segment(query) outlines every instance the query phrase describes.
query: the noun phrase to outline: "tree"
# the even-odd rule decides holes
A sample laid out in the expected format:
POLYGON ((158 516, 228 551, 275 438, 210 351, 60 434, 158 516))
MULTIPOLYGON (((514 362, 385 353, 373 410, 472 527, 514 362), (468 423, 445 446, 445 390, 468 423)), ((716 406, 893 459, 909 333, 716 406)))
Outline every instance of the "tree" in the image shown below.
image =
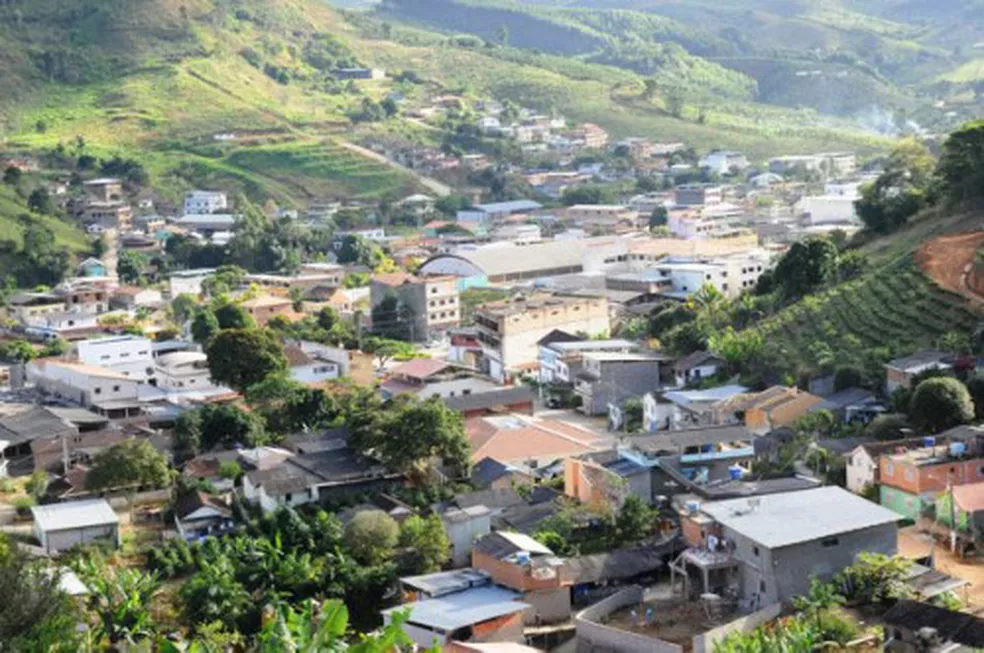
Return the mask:
POLYGON ((836 277, 838 254, 836 247, 827 238, 808 238, 808 239, 794 243, 777 263, 773 277, 778 284, 785 299, 793 300, 816 291, 836 277))
POLYGON ((400 533, 398 525, 392 517, 380 510, 367 510, 357 513, 345 528, 344 539, 346 547, 353 557, 361 563, 367 565, 375 565, 385 562, 393 557, 400 533))
POLYGON ((256 322, 252 317, 241 305, 231 302, 226 302, 220 306, 215 310, 215 314, 218 324, 221 329, 248 329, 256 327, 256 322))
POLYGON ((886 441, 902 439, 911 431, 911 426, 906 415, 897 413, 888 413, 879 415, 866 427, 866 433, 879 441, 886 441))
POLYGON ((80 564, 78 569, 80 578, 90 590, 90 607, 98 615, 101 633, 113 648, 124 642, 134 644, 153 635, 155 628, 151 613, 151 603, 162 585, 155 574, 147 574, 138 569, 107 565, 89 560, 80 564))
POLYGON ((865 377, 864 372, 860 367, 852 365, 839 366, 835 371, 834 378, 834 388, 837 392, 854 387, 863 387, 865 384, 865 377))
POLYGON ((363 344, 362 350, 366 353, 372 354, 377 359, 377 368, 383 368, 388 361, 397 356, 408 356, 412 357, 416 352, 412 345, 406 342, 373 336, 367 339, 363 344))
POLYGON ((115 445, 106 450, 95 455, 92 466, 86 477, 86 489, 93 491, 149 485, 155 487, 167 487, 171 481, 171 471, 166 458, 151 445, 150 441, 134 438, 115 445))
POLYGON ((668 212, 665 206, 659 206, 654 208, 649 218, 648 225, 649 229, 651 230, 657 227, 661 227, 666 225, 668 221, 668 212))
POLYGON ((862 189, 861 198, 854 203, 859 217, 869 230, 880 233, 887 233, 901 226, 927 204, 928 191, 934 166, 934 159, 925 146, 914 141, 907 141, 895 149, 889 157, 884 170, 875 181, 862 189))
POLYGON ((268 431, 275 434, 287 434, 329 426, 339 414, 338 404, 332 395, 319 388, 310 388, 284 374, 274 374, 247 389, 246 399, 255 412, 262 417, 268 431))
POLYGON ((201 345, 207 345, 220 330, 220 326, 217 318, 214 312, 208 307, 199 307, 195 311, 190 328, 192 336, 195 342, 201 345))
POLYGON ((52 215, 55 211, 55 207, 53 202, 47 189, 43 187, 39 187, 32 191, 28 198, 27 204, 29 209, 34 212, 45 215, 52 215))
POLYGON ((981 197, 984 186, 984 120, 977 120, 966 125, 950 134, 949 138, 943 143, 942 150, 936 169, 935 174, 948 198, 953 202, 957 202, 981 197))
POLYGON ((359 638, 357 643, 347 644, 349 612, 341 600, 333 599, 327 601, 318 608, 310 600, 298 607, 283 604, 268 610, 275 611, 273 618, 265 617, 263 628, 257 637, 256 653, 280 653, 285 650, 300 653, 385 653, 412 647, 413 643, 401 626, 408 618, 406 613, 398 613, 381 629, 359 638))
POLYGON ((845 568, 835 576, 834 584, 841 588, 843 594, 847 599, 867 604, 875 604, 892 599, 909 598, 913 591, 906 581, 913 562, 899 556, 889 556, 879 553, 864 552, 859 554, 853 564, 845 568))
POLYGON ((414 514, 402 523, 399 545, 405 549, 408 555, 407 566, 407 571, 412 574, 423 574, 439 571, 444 563, 450 558, 451 543, 439 516, 433 514, 425 518, 414 514))
POLYGON ((253 600, 242 584, 236 579, 235 570, 228 557, 221 556, 213 560, 203 563, 200 570, 185 583, 180 590, 181 602, 184 609, 186 619, 193 624, 203 624, 220 622, 230 629, 236 629, 250 610, 253 600))
POLYGON ((975 407, 975 418, 978 420, 984 420, 984 375, 976 374, 967 379, 966 385, 975 407))
POLYGON ((616 517, 615 524, 616 535, 619 545, 623 545, 637 542, 651 536, 654 530, 658 513, 637 495, 632 494, 625 499, 616 517))
POLYGON ((226 385, 240 392, 263 380, 272 374, 286 370, 287 360, 281 343, 270 331, 258 329, 228 329, 220 332, 209 341, 206 347, 206 352, 211 377, 214 382, 226 385))
POLYGON ((730 325, 724 331, 712 334, 708 341, 709 349, 715 354, 722 357, 728 364, 732 371, 738 370, 748 362, 759 356, 765 347, 765 340, 761 332, 755 329, 748 329, 741 331, 735 331, 730 325))
POLYGON ((202 290, 205 295, 211 297, 215 297, 232 291, 239 288, 243 283, 246 274, 246 270, 236 265, 222 265, 217 269, 215 274, 203 281, 202 286, 202 290))
POLYGON ((561 202, 566 206, 571 206, 581 204, 606 204, 613 203, 616 197, 614 188, 607 186, 594 184, 592 185, 580 185, 568 188, 564 190, 561 196, 561 202))
POLYGON ((206 404, 200 408, 183 412, 176 421, 174 431, 175 450, 183 459, 220 446, 230 448, 236 445, 250 447, 262 443, 264 427, 262 417, 252 412, 245 411, 234 405, 224 404, 206 404))
POLYGON ((422 400, 412 396, 403 396, 384 404, 384 409, 373 414, 370 421, 365 427, 353 430, 351 441, 356 448, 365 452, 372 452, 380 458, 388 468, 405 472, 421 471, 434 459, 444 460, 450 474, 460 477, 467 476, 470 465, 470 445, 465 434, 461 414, 448 408, 439 397, 432 397, 422 400))
POLYGON ((123 283, 135 285, 141 282, 145 273, 145 262, 143 258, 139 253, 127 250, 123 250, 119 255, 117 265, 117 274, 123 283))
POLYGON ((818 629, 823 630, 823 615, 830 610, 845 603, 845 598, 838 593, 834 585, 823 582, 816 577, 812 577, 807 595, 794 597, 793 602, 794 608, 812 616, 816 622, 818 629))
POLYGON ((179 323, 183 323, 192 318, 195 314, 198 302, 194 296, 188 293, 181 293, 171 301, 170 307, 175 320, 179 323))
POLYGON ((3 183, 12 186, 17 186, 21 181, 23 177, 23 174, 21 169, 14 166, 9 166, 4 170, 3 177, 3 183))
POLYGON ((61 574, 40 561, 32 559, 18 547, 9 542, 5 534, 0 534, 0 651, 31 653, 72 652, 78 650, 76 626, 84 617, 77 614, 72 599, 60 588, 61 574))
POLYGON ((923 381, 916 387, 911 400, 911 415, 915 423, 930 433, 936 433, 972 421, 975 414, 975 407, 967 388, 958 379, 938 377, 923 381))

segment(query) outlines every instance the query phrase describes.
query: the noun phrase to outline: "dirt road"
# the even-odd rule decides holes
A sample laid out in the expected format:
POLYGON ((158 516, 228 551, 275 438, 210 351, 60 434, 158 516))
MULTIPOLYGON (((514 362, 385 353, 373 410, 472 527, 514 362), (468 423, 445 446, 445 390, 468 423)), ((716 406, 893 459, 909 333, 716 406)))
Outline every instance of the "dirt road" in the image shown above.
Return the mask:
POLYGON ((975 265, 977 252, 984 244, 984 230, 938 237, 924 244, 916 253, 916 260, 923 272, 942 287, 963 294, 979 310, 984 309, 984 296, 972 281, 975 277, 972 273, 975 265))

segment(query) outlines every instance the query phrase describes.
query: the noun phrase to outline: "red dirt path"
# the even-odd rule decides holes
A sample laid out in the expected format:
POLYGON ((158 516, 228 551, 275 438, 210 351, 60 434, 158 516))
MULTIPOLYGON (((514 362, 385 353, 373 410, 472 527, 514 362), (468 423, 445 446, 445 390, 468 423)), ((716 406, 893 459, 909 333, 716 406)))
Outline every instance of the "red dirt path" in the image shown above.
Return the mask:
POLYGON ((923 272, 943 288, 962 294, 979 310, 984 308, 984 291, 981 287, 981 281, 975 273, 976 253, 984 244, 984 230, 938 237, 926 243, 917 251, 915 258, 923 272))

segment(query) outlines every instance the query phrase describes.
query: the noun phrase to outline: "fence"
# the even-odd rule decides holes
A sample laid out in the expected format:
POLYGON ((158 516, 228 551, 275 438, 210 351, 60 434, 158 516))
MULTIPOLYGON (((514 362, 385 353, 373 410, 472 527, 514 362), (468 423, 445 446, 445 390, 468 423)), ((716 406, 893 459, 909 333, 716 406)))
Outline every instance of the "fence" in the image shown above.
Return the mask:
POLYGON ((643 600, 644 592, 640 586, 631 586, 578 613, 575 618, 578 653, 683 653, 683 647, 656 638, 634 633, 601 623, 603 619, 620 609, 632 605, 637 605, 643 600))

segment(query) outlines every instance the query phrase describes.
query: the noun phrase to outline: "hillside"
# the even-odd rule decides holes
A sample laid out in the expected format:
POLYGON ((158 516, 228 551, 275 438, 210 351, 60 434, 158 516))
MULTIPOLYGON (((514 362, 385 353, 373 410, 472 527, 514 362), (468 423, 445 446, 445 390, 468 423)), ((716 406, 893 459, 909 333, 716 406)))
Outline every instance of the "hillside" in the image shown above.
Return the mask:
MULTIPOLYGON (((575 121, 597 121, 618 136, 660 134, 701 147, 740 147, 754 156, 835 147, 874 151, 886 146, 846 121, 820 117, 811 111, 781 109, 753 102, 754 80, 689 53, 678 44, 653 45, 646 75, 659 81, 660 94, 643 102, 643 76, 625 67, 590 62, 584 58, 533 52, 515 47, 477 48, 429 30, 387 23, 364 13, 339 13, 318 0, 77 0, 68 5, 57 0, 16 0, 0 17, 0 81, 6 91, 0 101, 0 133, 6 150, 31 151, 75 143, 82 135, 89 153, 102 157, 118 154, 140 160, 151 174, 155 190, 169 200, 206 182, 297 207, 326 195, 369 199, 393 198, 420 188, 419 181, 404 171, 343 147, 344 141, 365 132, 413 127, 398 119, 353 127, 350 117, 366 101, 376 101, 397 89, 413 104, 447 90, 510 99, 541 109, 556 109, 575 121), (348 65, 375 65, 393 72, 411 70, 424 81, 418 85, 388 80, 338 84, 327 72, 348 65), (677 117, 667 110, 671 92, 687 94, 677 117), (219 134, 233 134, 234 138, 216 141, 219 134)), ((587 24, 577 28, 588 39, 609 40, 598 27, 587 24)), ((698 30, 692 30, 694 44, 706 37, 698 30)))

